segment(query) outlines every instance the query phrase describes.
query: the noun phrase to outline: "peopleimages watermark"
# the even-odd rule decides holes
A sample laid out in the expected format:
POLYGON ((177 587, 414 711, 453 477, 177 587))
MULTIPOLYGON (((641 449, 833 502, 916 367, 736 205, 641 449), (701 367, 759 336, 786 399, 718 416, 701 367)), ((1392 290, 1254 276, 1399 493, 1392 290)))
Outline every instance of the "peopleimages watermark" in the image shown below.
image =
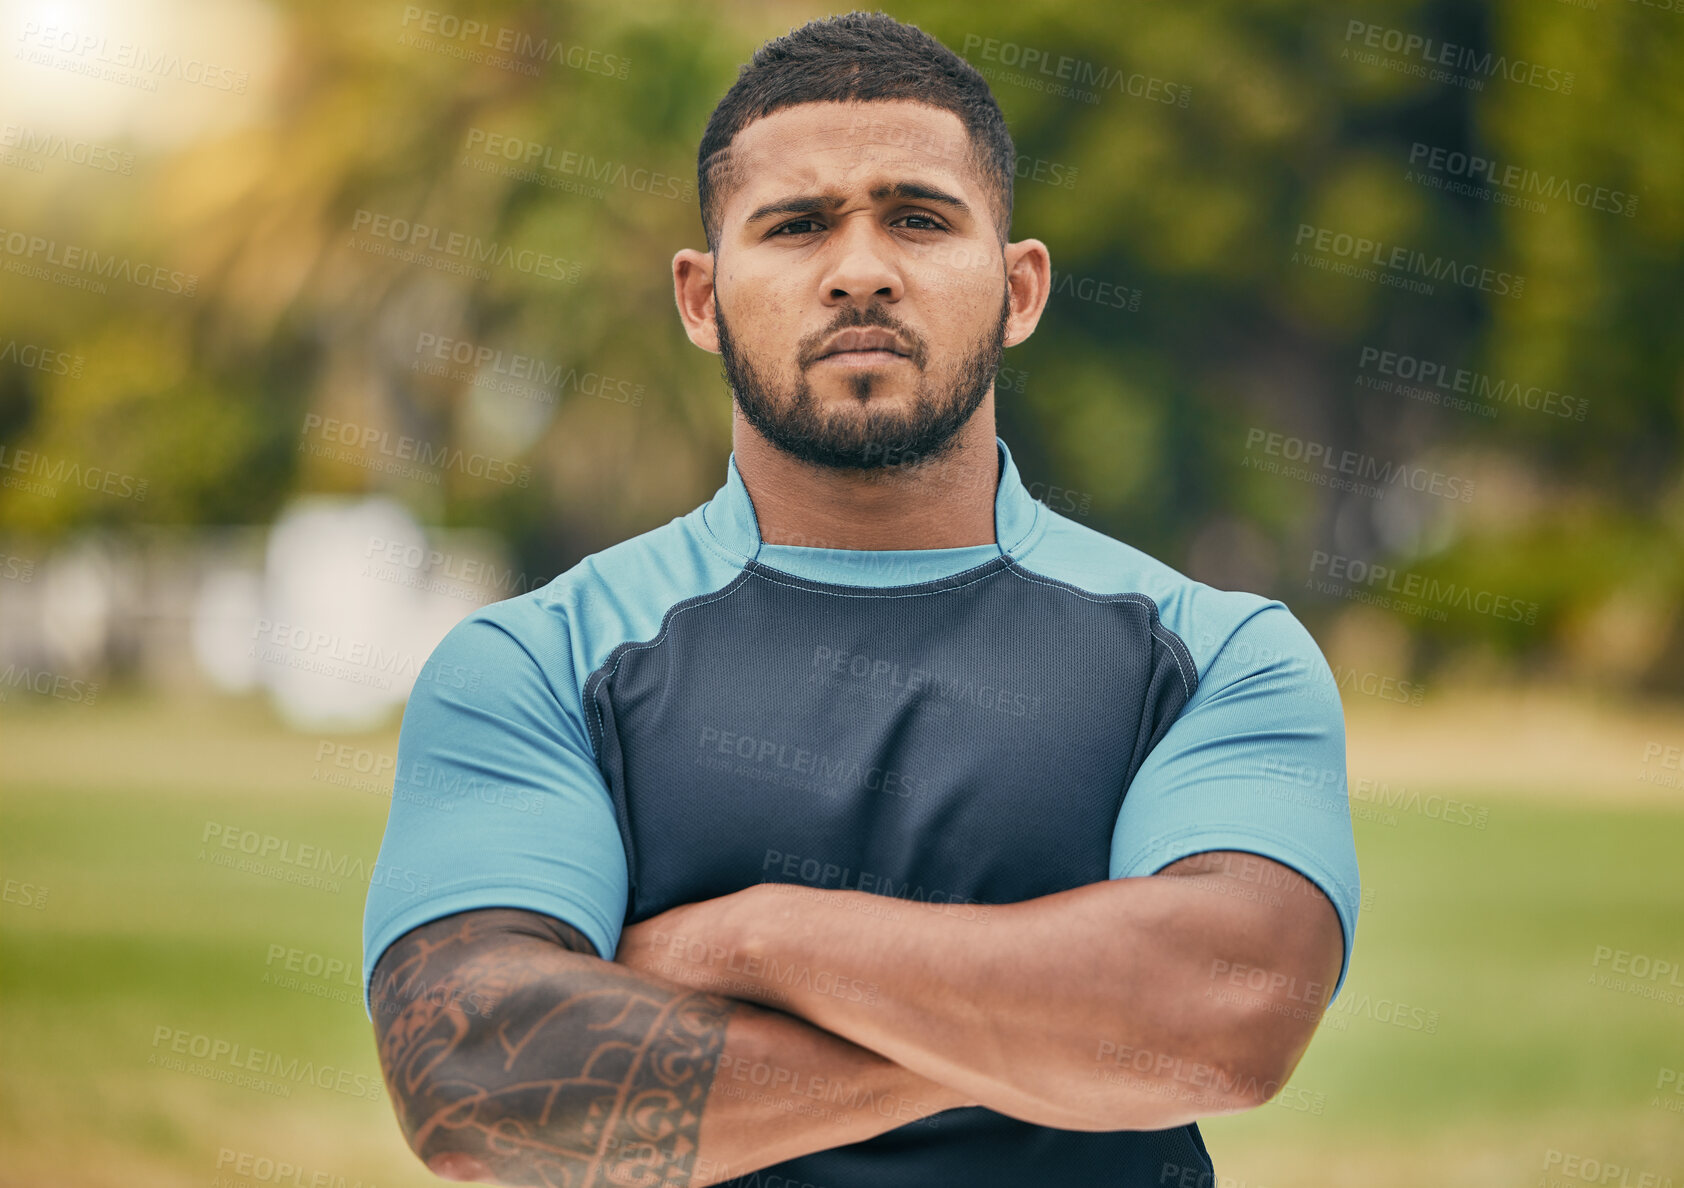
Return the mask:
POLYGON ((135 154, 111 146, 9 122, 0 125, 0 163, 32 172, 43 172, 46 161, 57 160, 102 172, 114 172, 126 176, 132 174, 135 154))
POLYGON ((1359 385, 1381 393, 1396 394, 1459 411, 1494 418, 1502 405, 1583 422, 1588 412, 1589 398, 1492 376, 1479 371, 1365 344, 1359 352, 1359 385))
POLYGON ((1018 154, 1014 162, 1014 173, 1017 179, 1035 182, 1064 189, 1075 189, 1080 167, 1059 162, 1049 161, 1041 158, 1018 154))
POLYGON ((1437 1010, 1410 1005, 1402 1001, 1366 993, 1346 992, 1332 1002, 1322 1020, 1322 1025, 1332 1030, 1348 1030, 1351 1020, 1365 1019, 1389 1025, 1403 1030, 1429 1035, 1437 1035, 1441 1016, 1437 1010))
POLYGON ((0 553, 0 579, 28 583, 33 579, 36 568, 35 559, 8 553, 0 553))
POLYGON ((1447 620, 1443 608, 1460 609, 1508 621, 1535 625, 1540 605, 1451 581, 1445 581, 1338 554, 1317 550, 1312 553, 1305 588, 1427 617, 1435 621, 1447 620))
POLYGON ((1099 1040, 1089 1078, 1111 1084, 1128 1085, 1138 1091, 1187 1101, 1196 1105, 1216 1107, 1237 1096, 1256 1101, 1271 1098, 1283 1087, 1284 1082, 1231 1071, 1175 1053, 1112 1040, 1099 1040))
POLYGON ((1639 781, 1673 788, 1684 787, 1684 747, 1677 745, 1666 745, 1659 741, 1651 740, 1645 744, 1643 755, 1643 769, 1637 777, 1639 781))
POLYGON ((478 689, 482 674, 463 665, 448 665, 430 662, 418 664, 415 652, 403 649, 382 647, 379 643, 291 623, 261 618, 255 619, 247 655, 264 663, 320 674, 351 683, 363 684, 382 689, 393 689, 398 680, 412 678, 417 683, 433 683, 445 688, 473 691, 478 689))
POLYGON ((5 253, 4 271, 98 294, 106 293, 105 280, 119 281, 177 296, 192 297, 197 293, 198 275, 107 253, 77 244, 61 244, 56 240, 18 230, 0 228, 0 250, 5 253))
POLYGON ((1383 460, 1355 450, 1341 450, 1324 443, 1250 426, 1245 445, 1247 456, 1240 464, 1244 467, 1382 499, 1388 487, 1410 490, 1453 501, 1471 502, 1474 492, 1474 481, 1424 467, 1383 460), (1303 465, 1282 467, 1276 460, 1303 465), (1263 459, 1253 457, 1261 452, 1263 459))
POLYGON ((1427 296, 1437 292, 1431 281, 1444 281, 1473 290, 1519 299, 1524 293, 1525 277, 1471 262, 1464 263, 1451 258, 1344 232, 1300 222, 1289 262, 1427 296))
POLYGON ((331 1065, 293 1057, 289 1060, 278 1053, 220 1037, 159 1023, 154 1029, 148 1066, 171 1068, 243 1088, 250 1088, 288 1098, 294 1085, 306 1084, 358 1098, 379 1098, 384 1093, 380 1079, 331 1065))
POLYGON ((582 274, 582 264, 550 253, 514 247, 460 231, 448 231, 432 225, 358 208, 354 215, 349 246, 365 252, 417 264, 440 271, 467 275, 482 280, 491 278, 486 263, 543 279, 575 284, 582 274))
MULTIPOLYGON (((1684 14, 1684 0, 1627 0, 1627 4, 1635 5, 1675 14, 1684 14)), ((1601 6, 1602 0, 1558 0, 1558 2, 1567 6, 1592 11, 1598 10, 1601 6)), ((1618 0, 1610 0, 1613 8, 1626 7, 1618 0)))
POLYGON ((61 458, 51 458, 38 452, 0 444, 0 473, 0 486, 21 490, 46 498, 56 498, 60 484, 68 484, 92 492, 144 503, 149 487, 148 480, 103 467, 87 466, 61 458))
POLYGON ((1071 297, 1088 303, 1135 312, 1139 310, 1144 291, 1112 280, 1085 276, 1077 277, 1068 272, 1052 269, 1050 295, 1071 297))
POLYGON ((1482 92, 1487 80, 1499 77, 1511 82, 1563 95, 1571 94, 1576 73, 1485 50, 1481 50, 1358 19, 1350 19, 1347 25, 1341 58, 1482 92), (1398 57, 1388 58, 1366 51, 1378 50, 1398 57), (1353 51, 1352 42, 1359 41, 1361 48, 1353 51))
POLYGON ((628 76, 630 58, 547 37, 536 37, 522 29, 506 25, 490 25, 472 18, 465 19, 436 9, 405 5, 397 43, 534 77, 542 64, 559 64, 591 74, 623 80, 628 76))
POLYGON ((774 875, 786 881, 768 884, 795 889, 857 891, 885 899, 885 910, 895 903, 914 902, 954 918, 987 922, 993 905, 949 891, 925 887, 905 880, 898 881, 892 876, 774 849, 764 851, 762 875, 769 882, 774 875), (787 880, 800 880, 799 884, 787 880))
POLYGON ((41 910, 45 908, 50 894, 50 888, 38 884, 7 878, 0 890, 0 902, 34 910, 41 910))
POLYGON ((1404 180, 1446 192, 1543 214, 1549 208, 1544 199, 1564 199, 1579 207, 1630 218, 1637 213, 1638 195, 1575 180, 1571 176, 1550 174, 1510 163, 1506 164, 1460 150, 1451 150, 1417 141, 1411 146, 1404 180))
POLYGON ((983 63, 997 63, 1006 70, 991 66, 976 67, 987 78, 1097 105, 1105 91, 1146 101, 1183 108, 1190 106, 1191 87, 1141 72, 1133 72, 1010 41, 967 33, 960 54, 968 59, 975 50, 983 63))
POLYGON ((1490 811, 1488 806, 1482 806, 1434 793, 1423 794, 1401 785, 1394 789, 1388 782, 1362 776, 1350 784, 1349 795, 1352 815, 1388 826, 1395 826, 1399 814, 1417 814, 1427 819, 1483 831, 1487 827, 1490 811))
POLYGON ((411 894, 425 894, 431 884, 431 876, 387 863, 369 864, 363 855, 335 851, 330 847, 306 843, 222 822, 205 821, 197 859, 294 884, 335 892, 341 890, 341 878, 370 886, 393 886, 411 894))
POLYGON ((898 660, 850 651, 837 640, 833 645, 815 644, 809 672, 809 683, 832 688, 853 688, 872 698, 902 704, 916 700, 929 709, 948 704, 961 705, 1031 720, 1039 720, 1049 699, 1043 693, 979 678, 975 673, 945 673, 922 667, 901 664, 898 660))
POLYGON ((1192 1166, 1166 1162, 1162 1165, 1157 1183, 1162 1188, 1270 1188, 1264 1184, 1210 1171, 1204 1165, 1192 1166))
POLYGON ((481 604, 525 593, 548 584, 555 575, 533 577, 512 567, 502 567, 481 557, 464 557, 445 550, 427 549, 413 542, 371 537, 365 552, 366 562, 360 576, 389 582, 427 593, 443 595, 481 604))
POLYGON ((307 413, 301 431, 300 452, 436 484, 442 471, 451 471, 501 484, 527 487, 530 480, 530 466, 447 445, 440 445, 380 428, 307 413), (308 440, 313 433, 322 438, 318 443, 308 440))
POLYGON ((746 952, 707 939, 655 929, 649 942, 663 960, 655 965, 656 972, 688 984, 704 983, 711 987, 726 990, 753 990, 758 980, 759 988, 774 1000, 782 1000, 788 992, 803 989, 816 994, 871 1006, 878 1005, 879 984, 800 962, 784 962, 775 956, 746 952), (705 969, 706 975, 678 972, 687 967, 705 969))
POLYGON ((1684 1005, 1684 966, 1678 959, 1665 959, 1600 944, 1594 947, 1588 984, 1672 1005, 1684 1005))
POLYGON ((268 947, 261 984, 333 1001, 362 1005, 362 985, 360 969, 353 960, 271 942, 268 947))
MULTIPOLYGON (((713 1092, 786 1113, 798 1113, 819 1121, 844 1122, 850 1113, 868 1111, 886 1118, 897 1118, 927 1126, 940 1126, 941 1114, 930 1112, 929 1104, 886 1092, 881 1093, 854 1083, 772 1063, 752 1057, 734 1056, 724 1052, 719 1055, 713 1092), (840 1108, 828 1109, 812 1101, 830 1103, 840 1108), (748 1086, 732 1084, 746 1079, 748 1086)), ((767 1188, 783 1183, 790 1188, 807 1188, 798 1180, 775 1175, 768 1178, 767 1188)))
MULTIPOLYGON (((400 769, 393 754, 323 738, 317 742, 311 779, 346 789, 452 814, 459 805, 474 801, 496 808, 537 815, 543 812, 543 797, 532 789, 507 786, 467 772, 458 767, 412 759, 406 769, 400 769)), ((439 666, 422 671, 436 678, 439 666)))
POLYGON ((824 794, 837 794, 852 788, 865 788, 908 799, 925 790, 928 778, 898 769, 864 764, 860 759, 818 751, 805 745, 712 726, 703 726, 698 737, 697 765, 713 771, 729 772, 742 779, 824 794))
POLYGON ((45 374, 80 379, 84 372, 85 362, 82 356, 8 338, 0 348, 0 363, 11 363, 26 369, 40 371, 45 374))
POLYGON ((366 1184, 360 1179, 351 1180, 342 1174, 332 1173, 283 1159, 222 1147, 215 1162, 216 1172, 208 1188, 259 1188, 264 1185, 274 1185, 278 1188, 377 1188, 373 1181, 366 1184))
POLYGON ((223 92, 245 94, 249 80, 249 72, 125 41, 112 42, 105 34, 61 24, 47 24, 26 19, 19 35, 20 47, 15 56, 25 61, 156 92, 159 79, 172 80, 223 92))
POLYGON ((1551 1148, 1544 1153, 1543 1173, 1536 1188, 1575 1188, 1583 1183, 1610 1188, 1673 1188, 1674 1182, 1671 1176, 1578 1154, 1565 1152, 1551 1148))
POLYGON ((461 165, 483 172, 492 172, 518 180, 537 182, 547 187, 588 194, 593 197, 606 197, 607 191, 601 186, 611 186, 673 200, 690 201, 695 197, 694 180, 686 175, 673 175, 612 160, 600 160, 590 154, 473 127, 468 132, 461 165))
POLYGON ((23 690, 38 696, 86 706, 94 704, 100 689, 100 683, 41 669, 35 669, 9 661, 0 672, 0 702, 9 700, 13 692, 23 690))
POLYGON ((534 356, 428 332, 419 332, 411 371, 453 380, 547 404, 555 404, 562 393, 571 391, 631 407, 642 405, 646 386, 596 372, 550 362, 534 356))
MULTIPOLYGON (((866 129, 874 143, 862 147, 862 158, 868 161, 879 161, 894 155, 885 151, 884 146, 920 156, 932 161, 962 162, 968 160, 972 152, 969 138, 965 136, 953 137, 921 130, 909 130, 857 113, 850 122, 849 130, 852 134, 866 129)), ((1017 179, 1068 189, 1074 189, 1080 169, 1068 163, 1052 161, 1019 153, 1014 157, 1013 172, 1017 179)))
POLYGON ((1660 1068, 1655 1087, 1659 1091, 1650 1102, 1650 1106, 1676 1112, 1684 1112, 1684 1070, 1672 1068, 1660 1068), (1670 1091, 1666 1097, 1661 1095, 1670 1091))

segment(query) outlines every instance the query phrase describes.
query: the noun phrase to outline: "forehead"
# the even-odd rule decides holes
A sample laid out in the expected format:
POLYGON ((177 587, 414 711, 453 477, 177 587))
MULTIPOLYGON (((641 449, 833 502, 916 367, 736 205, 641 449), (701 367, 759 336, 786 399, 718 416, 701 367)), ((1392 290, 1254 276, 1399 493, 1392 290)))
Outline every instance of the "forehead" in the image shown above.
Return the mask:
POLYGON ((874 182, 923 178, 946 183, 981 208, 980 181, 971 157, 971 142, 959 117, 952 112, 913 101, 892 101, 807 103, 785 108, 749 123, 736 135, 731 150, 735 188, 724 205, 727 217, 774 193, 868 190, 874 182))

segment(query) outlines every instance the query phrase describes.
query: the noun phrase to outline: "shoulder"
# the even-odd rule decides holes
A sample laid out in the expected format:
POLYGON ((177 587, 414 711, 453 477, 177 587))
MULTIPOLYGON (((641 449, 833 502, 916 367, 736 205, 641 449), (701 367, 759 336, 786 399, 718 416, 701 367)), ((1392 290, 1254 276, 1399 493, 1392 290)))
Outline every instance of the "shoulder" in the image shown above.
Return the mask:
POLYGON ((489 653, 509 658, 522 652, 547 672, 566 667, 580 679, 597 667, 619 644, 653 638, 670 612, 692 601, 715 595, 729 588, 742 569, 710 543, 692 513, 588 555, 538 589, 475 609, 448 632, 433 656, 458 662, 489 653))
POLYGON ((1201 679, 1215 667, 1274 668, 1284 663, 1313 677, 1326 670, 1324 658, 1308 632, 1282 601, 1250 592, 1222 590, 1198 581, 1136 547, 1044 508, 1046 527, 1016 559, 1019 568, 1101 598, 1135 594, 1150 601, 1161 627, 1173 634, 1189 654, 1201 679))

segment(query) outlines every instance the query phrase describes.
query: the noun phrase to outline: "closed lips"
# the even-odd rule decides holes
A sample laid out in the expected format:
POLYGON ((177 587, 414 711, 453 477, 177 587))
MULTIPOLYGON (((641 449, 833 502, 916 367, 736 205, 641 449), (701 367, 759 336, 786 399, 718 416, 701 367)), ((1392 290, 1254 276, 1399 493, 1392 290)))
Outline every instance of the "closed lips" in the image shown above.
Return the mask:
POLYGON ((883 330, 847 330, 835 336, 820 354, 819 358, 838 353, 872 351, 884 351, 898 355, 905 355, 894 334, 883 330))

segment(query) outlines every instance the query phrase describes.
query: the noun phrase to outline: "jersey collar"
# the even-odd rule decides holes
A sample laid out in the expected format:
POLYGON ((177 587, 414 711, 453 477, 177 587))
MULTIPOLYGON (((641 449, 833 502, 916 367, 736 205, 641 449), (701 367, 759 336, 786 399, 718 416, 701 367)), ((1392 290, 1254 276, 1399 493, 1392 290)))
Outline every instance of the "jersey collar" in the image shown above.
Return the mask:
MULTIPOLYGON (((704 527, 722 547, 745 560, 755 560, 761 551, 762 541, 753 504, 736 464, 734 450, 728 459, 726 482, 701 509, 704 527)), ((1016 556, 1027 546, 1041 521, 1042 505, 1030 495, 1022 483, 1006 442, 996 436, 999 460, 998 481, 995 496, 995 543, 1001 555, 1016 556)), ((827 550, 840 553, 854 550, 827 550)))

